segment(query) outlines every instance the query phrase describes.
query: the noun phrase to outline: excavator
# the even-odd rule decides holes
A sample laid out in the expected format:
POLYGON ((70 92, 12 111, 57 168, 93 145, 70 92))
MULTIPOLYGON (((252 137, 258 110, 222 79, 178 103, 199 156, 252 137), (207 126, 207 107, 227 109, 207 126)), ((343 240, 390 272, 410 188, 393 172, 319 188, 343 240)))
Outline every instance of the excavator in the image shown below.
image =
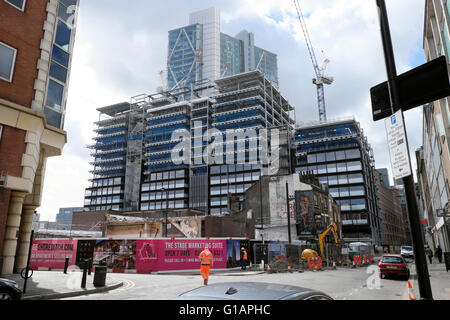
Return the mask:
MULTIPOLYGON (((331 230, 333 233, 336 244, 338 244, 337 227, 336 223, 334 221, 327 229, 320 234, 318 236, 318 241, 320 246, 321 256, 322 259, 326 259, 325 255, 324 254, 324 246, 323 244, 326 236, 331 230)), ((305 249, 302 253, 302 260, 306 260, 310 257, 317 257, 318 253, 314 250, 310 249, 305 249)))
POLYGON ((337 226, 335 222, 333 222, 325 231, 318 235, 318 239, 320 247, 322 260, 326 258, 324 254, 324 247, 323 242, 324 244, 324 239, 329 232, 332 230, 336 245, 337 243, 338 245, 337 226))

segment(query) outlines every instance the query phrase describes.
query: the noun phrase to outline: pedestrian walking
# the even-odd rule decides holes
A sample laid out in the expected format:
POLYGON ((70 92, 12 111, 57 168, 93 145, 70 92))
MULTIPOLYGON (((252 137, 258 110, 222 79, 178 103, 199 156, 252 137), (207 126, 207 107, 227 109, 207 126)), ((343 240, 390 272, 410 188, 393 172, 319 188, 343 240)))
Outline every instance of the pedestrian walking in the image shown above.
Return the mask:
POLYGON ((204 281, 204 285, 208 285, 209 274, 210 272, 210 267, 213 267, 213 256, 207 244, 206 244, 204 250, 200 253, 199 257, 201 264, 200 270, 200 274, 202 275, 204 281))
POLYGON ((431 249, 429 248, 431 247, 426 247, 426 248, 425 252, 429 259, 430 263, 431 265, 432 263, 433 253, 431 249))
POLYGON ((435 254, 437 257, 439 261, 439 263, 442 263, 442 250, 438 244, 437 250, 436 248, 435 254))
POLYGON ((248 257, 247 250, 242 247, 241 250, 241 268, 242 270, 246 270, 247 260, 248 262, 248 257))

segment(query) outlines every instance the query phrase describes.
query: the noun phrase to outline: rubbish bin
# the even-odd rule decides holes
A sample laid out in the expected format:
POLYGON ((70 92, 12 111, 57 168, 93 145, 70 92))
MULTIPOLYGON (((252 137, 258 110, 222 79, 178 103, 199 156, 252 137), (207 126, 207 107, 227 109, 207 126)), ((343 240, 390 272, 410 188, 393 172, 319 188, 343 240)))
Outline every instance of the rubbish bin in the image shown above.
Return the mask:
POLYGON ((107 271, 107 267, 105 266, 96 266, 95 268, 95 272, 94 276, 93 285, 96 287, 101 287, 105 286, 106 280, 107 271))

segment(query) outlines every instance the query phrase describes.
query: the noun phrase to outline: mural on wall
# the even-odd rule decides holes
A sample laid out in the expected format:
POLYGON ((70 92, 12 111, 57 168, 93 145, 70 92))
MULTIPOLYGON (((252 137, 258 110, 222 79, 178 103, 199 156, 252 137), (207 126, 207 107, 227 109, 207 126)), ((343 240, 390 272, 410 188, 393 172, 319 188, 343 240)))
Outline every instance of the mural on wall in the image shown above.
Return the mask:
POLYGON ((296 207, 296 215, 295 215, 297 227, 297 234, 300 236, 308 236, 315 235, 316 232, 315 227, 313 207, 311 196, 311 192, 300 191, 296 191, 295 193, 296 203, 295 201, 296 207))

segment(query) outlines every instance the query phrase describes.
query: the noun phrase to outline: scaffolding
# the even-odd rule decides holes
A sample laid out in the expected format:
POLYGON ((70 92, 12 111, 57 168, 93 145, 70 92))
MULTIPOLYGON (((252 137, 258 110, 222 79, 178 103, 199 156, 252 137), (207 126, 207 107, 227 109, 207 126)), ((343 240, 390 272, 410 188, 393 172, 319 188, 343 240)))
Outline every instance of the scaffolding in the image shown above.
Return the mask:
POLYGON ((139 210, 139 202, 141 178, 141 174, 143 155, 143 145, 145 121, 145 107, 148 105, 149 101, 148 95, 143 94, 131 98, 130 108, 128 114, 128 123, 127 146, 126 158, 125 177, 124 200, 124 211, 134 211, 139 210))

